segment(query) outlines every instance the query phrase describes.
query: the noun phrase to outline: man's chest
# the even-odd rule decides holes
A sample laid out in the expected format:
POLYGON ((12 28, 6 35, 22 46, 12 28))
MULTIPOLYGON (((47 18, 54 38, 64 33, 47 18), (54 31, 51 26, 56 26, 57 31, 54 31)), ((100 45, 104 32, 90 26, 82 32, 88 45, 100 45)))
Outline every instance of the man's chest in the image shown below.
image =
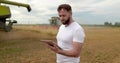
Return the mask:
POLYGON ((57 40, 64 42, 71 42, 73 39, 73 30, 67 29, 62 29, 64 30, 60 30, 57 35, 57 40))

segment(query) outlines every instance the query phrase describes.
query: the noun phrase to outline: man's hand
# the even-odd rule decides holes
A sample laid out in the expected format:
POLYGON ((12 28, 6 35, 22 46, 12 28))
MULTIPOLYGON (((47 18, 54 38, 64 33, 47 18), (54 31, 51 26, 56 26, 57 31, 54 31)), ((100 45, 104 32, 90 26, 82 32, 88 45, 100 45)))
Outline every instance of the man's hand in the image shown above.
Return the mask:
POLYGON ((48 48, 49 48, 53 51, 57 53, 58 53, 62 50, 56 43, 51 41, 52 40, 41 40, 41 42, 44 42, 48 48))
POLYGON ((48 49, 49 48, 53 51, 57 53, 59 53, 62 49, 55 43, 54 42, 53 46, 47 45, 48 49))

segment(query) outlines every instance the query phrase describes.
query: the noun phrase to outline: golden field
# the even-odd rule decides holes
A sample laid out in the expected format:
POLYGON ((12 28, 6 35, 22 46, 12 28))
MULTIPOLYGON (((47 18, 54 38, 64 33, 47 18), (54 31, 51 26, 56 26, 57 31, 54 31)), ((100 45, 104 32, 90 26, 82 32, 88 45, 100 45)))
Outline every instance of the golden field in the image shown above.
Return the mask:
MULTIPOLYGON (((47 26, 39 26, 35 25, 37 26, 14 26, 13 30, 10 32, 8 32, 0 31, 0 63, 56 63, 56 58, 55 53, 48 49, 47 48, 40 40, 45 39, 49 39, 54 41, 55 43, 56 39, 56 36, 58 28, 57 27, 47 26)), ((81 55, 81 63, 120 63, 120 28, 118 27, 91 27, 86 26, 82 27, 84 28, 86 35, 86 36, 82 51, 80 57, 81 55)))

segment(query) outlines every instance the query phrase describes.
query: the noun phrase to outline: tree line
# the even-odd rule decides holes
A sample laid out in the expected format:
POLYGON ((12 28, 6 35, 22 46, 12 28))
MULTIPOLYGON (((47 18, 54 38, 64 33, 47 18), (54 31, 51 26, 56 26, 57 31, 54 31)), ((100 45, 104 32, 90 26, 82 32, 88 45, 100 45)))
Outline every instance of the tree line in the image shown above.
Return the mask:
POLYGON ((113 26, 120 27, 120 22, 115 22, 115 24, 113 24, 110 22, 104 22, 104 25, 107 26, 113 26))

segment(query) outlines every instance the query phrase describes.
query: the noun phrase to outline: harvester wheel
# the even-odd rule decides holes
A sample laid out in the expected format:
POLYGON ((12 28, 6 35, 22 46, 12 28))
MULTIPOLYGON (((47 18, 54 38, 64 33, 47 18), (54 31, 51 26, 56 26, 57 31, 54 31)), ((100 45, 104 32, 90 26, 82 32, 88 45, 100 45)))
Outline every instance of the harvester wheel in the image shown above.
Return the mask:
POLYGON ((5 29, 6 32, 10 32, 12 28, 11 26, 6 26, 5 29))

